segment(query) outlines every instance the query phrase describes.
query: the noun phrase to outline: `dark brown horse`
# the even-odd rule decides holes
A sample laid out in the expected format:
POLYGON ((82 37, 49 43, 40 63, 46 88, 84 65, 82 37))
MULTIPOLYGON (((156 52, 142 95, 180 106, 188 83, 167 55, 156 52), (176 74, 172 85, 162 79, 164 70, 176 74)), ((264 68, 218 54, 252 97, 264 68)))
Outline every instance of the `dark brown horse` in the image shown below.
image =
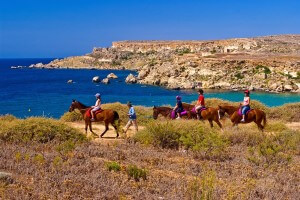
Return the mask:
POLYGON ((161 115, 165 117, 166 118, 171 118, 171 113, 173 109, 169 107, 158 107, 154 106, 153 109, 153 118, 156 119, 157 119, 159 115, 161 115))
MULTIPOLYGON (((261 110, 257 109, 253 109, 249 111, 245 119, 245 123, 255 122, 260 130, 263 130, 266 125, 266 113, 261 110), (263 125, 262 123, 263 121, 263 125)), ((240 107, 227 105, 219 105, 218 108, 219 114, 219 118, 223 117, 225 114, 226 112, 229 116, 231 121, 232 121, 233 125, 234 126, 240 123, 241 123, 242 115, 241 117, 238 113, 238 111, 240 107)))
MULTIPOLYGON (((222 125, 219 120, 218 109, 210 107, 207 107, 205 111, 204 109, 201 113, 201 116, 203 120, 208 120, 211 127, 213 127, 213 121, 218 124, 218 125, 222 130, 222 125)), ((197 119, 197 113, 193 111, 195 105, 184 103, 183 104, 184 109, 188 111, 190 118, 197 119)))
MULTIPOLYGON (((119 135, 118 131, 120 122, 118 113, 117 112, 110 109, 106 109, 101 112, 96 114, 95 117, 95 121, 98 122, 103 121, 105 125, 105 129, 103 133, 99 136, 102 137, 106 133, 109 128, 109 122, 115 128, 117 135, 118 138, 119 136, 119 135)), ((85 130, 87 134, 87 131, 88 125, 90 130, 94 135, 98 136, 94 131, 93 133, 90 117, 87 112, 91 107, 86 106, 78 101, 74 100, 73 100, 70 106, 69 111, 70 112, 75 111, 73 110, 78 109, 81 113, 85 122, 85 130)))

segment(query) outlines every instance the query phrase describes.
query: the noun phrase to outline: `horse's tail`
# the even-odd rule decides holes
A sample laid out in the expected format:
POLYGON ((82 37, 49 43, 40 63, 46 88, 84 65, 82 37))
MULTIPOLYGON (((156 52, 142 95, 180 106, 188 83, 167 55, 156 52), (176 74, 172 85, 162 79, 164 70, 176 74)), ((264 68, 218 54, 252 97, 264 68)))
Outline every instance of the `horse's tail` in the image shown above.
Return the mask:
POLYGON ((121 121, 119 115, 116 111, 113 111, 114 115, 114 124, 115 122, 118 127, 119 127, 121 121))

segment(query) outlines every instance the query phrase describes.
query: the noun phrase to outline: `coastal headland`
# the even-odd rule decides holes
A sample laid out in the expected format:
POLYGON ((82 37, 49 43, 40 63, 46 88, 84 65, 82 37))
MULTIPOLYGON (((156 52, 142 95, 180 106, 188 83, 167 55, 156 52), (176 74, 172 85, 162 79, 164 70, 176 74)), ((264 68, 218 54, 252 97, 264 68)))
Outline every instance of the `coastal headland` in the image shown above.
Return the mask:
POLYGON ((216 89, 239 90, 247 89, 281 93, 282 92, 291 92, 300 93, 300 35, 277 35, 273 36, 269 36, 250 38, 240 38, 221 40, 197 41, 121 41, 113 42, 111 47, 103 48, 94 48, 92 52, 82 56, 69 57, 62 59, 57 59, 47 64, 40 63, 31 65, 31 67, 38 68, 67 68, 90 69, 124 69, 135 70, 138 72, 137 83, 162 86, 172 89, 195 89, 199 88, 210 89, 216 89))

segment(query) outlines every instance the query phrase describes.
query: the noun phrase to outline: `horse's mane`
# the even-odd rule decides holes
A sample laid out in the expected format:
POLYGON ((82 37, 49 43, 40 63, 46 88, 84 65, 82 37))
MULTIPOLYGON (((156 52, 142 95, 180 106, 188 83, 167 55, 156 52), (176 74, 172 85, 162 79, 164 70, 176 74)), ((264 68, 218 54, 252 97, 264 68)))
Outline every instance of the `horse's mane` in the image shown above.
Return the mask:
POLYGON ((79 105, 80 103, 80 106, 87 108, 90 106, 87 106, 84 104, 78 101, 76 101, 79 105))

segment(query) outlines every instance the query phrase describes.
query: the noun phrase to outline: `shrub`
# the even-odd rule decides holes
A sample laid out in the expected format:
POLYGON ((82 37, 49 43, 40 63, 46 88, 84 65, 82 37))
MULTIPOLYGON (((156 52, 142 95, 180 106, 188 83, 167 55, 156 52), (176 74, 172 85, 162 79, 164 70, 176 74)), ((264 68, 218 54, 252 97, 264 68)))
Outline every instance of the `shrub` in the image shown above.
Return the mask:
POLYGON ((15 116, 8 114, 4 115, 0 115, 0 121, 9 121, 10 122, 17 119, 15 116))
POLYGON ((110 171, 113 171, 117 172, 121 170, 121 165, 120 167, 119 163, 115 162, 106 162, 105 164, 106 168, 110 171))
POLYGON ((34 141, 44 143, 54 140, 61 142, 69 140, 78 141, 85 141, 86 137, 77 130, 72 128, 65 124, 56 120, 38 117, 32 117, 22 120, 14 120, 10 122, 4 122, 4 123, 0 121, 0 139, 5 141, 18 142, 27 142, 34 141))
POLYGON ((144 144, 150 144, 164 148, 177 149, 182 146, 186 149, 191 149, 195 154, 205 158, 209 158, 216 159, 223 158, 226 154, 226 148, 228 145, 228 139, 209 128, 205 125, 200 124, 196 121, 188 121, 165 121, 161 122, 149 123, 145 128, 145 129, 137 133, 134 137, 135 140, 140 142, 144 144))
POLYGON ((179 147, 180 141, 179 143, 180 133, 178 127, 173 123, 169 122, 169 121, 161 123, 157 121, 156 122, 152 122, 147 125, 145 129, 136 134, 135 139, 136 140, 143 143, 144 141, 147 144, 151 143, 152 145, 157 146, 164 148, 178 149, 179 147), (145 136, 146 140, 142 138, 145 136))
POLYGON ((141 169, 139 168, 135 165, 129 165, 127 168, 127 174, 129 178, 133 178, 135 181, 139 181, 142 178, 144 180, 148 179, 147 178, 147 173, 145 169, 141 169))
POLYGON ((275 107, 268 109, 267 114, 268 117, 273 119, 277 119, 285 121, 294 122, 299 122, 300 120, 300 111, 299 113, 300 107, 300 103, 288 103, 290 104, 285 104, 281 106, 275 107))
POLYGON ((244 75, 243 75, 239 72, 234 75, 237 79, 243 79, 244 77, 244 75))
POLYGON ((61 116, 60 120, 66 122, 71 122, 83 120, 82 114, 79 112, 75 110, 76 111, 71 112, 67 112, 63 114, 65 115, 61 116))

